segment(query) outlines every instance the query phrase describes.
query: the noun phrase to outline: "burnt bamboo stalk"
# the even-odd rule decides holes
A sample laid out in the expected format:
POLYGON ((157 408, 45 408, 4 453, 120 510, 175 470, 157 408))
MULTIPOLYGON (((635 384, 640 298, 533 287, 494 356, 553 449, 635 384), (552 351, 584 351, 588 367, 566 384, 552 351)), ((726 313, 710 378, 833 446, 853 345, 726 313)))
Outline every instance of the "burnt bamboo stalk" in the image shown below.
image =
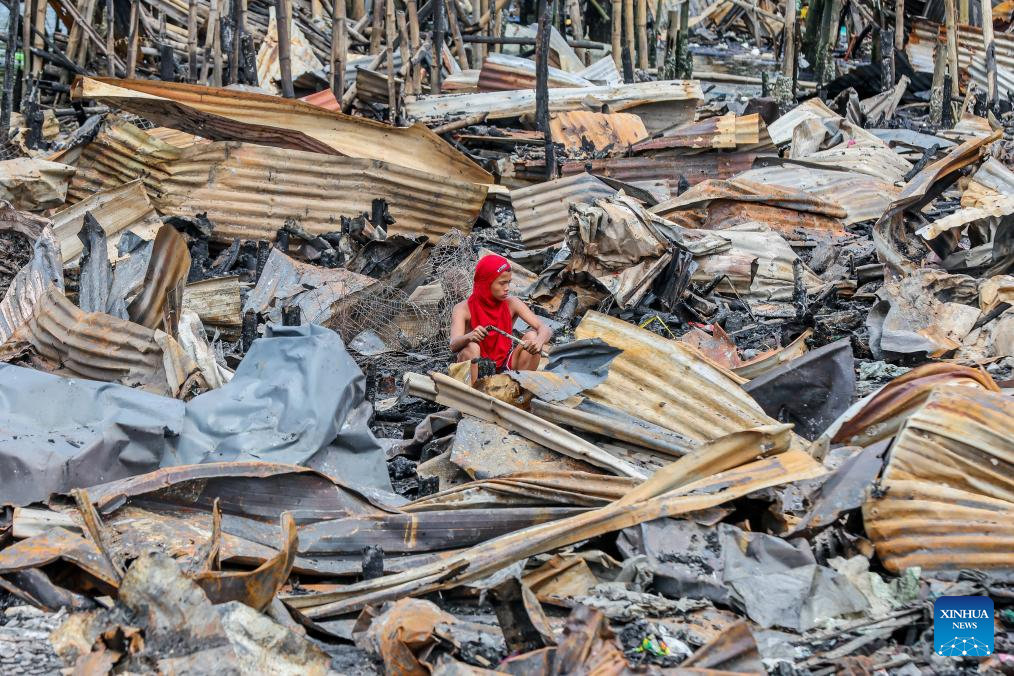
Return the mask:
MULTIPOLYGON (((492 37, 498 38, 503 36, 503 9, 496 9, 493 15, 493 19, 492 28, 488 31, 492 37)), ((503 43, 495 43, 492 50, 496 53, 501 53, 503 49, 503 43)), ((488 0, 483 1, 488 4, 488 0)))
POLYGON ((371 11, 371 26, 369 52, 371 54, 377 54, 381 48, 382 34, 383 6, 384 0, 373 0, 371 11))
POLYGON ((555 147, 553 143, 549 105, 549 47, 551 31, 551 18, 554 10, 555 0, 545 2, 542 13, 539 17, 535 58, 536 62, 536 118, 538 127, 544 137, 544 147, 547 179, 554 177, 556 173, 555 147))
POLYGON ((199 0, 189 0, 187 25, 188 35, 188 80, 192 83, 196 83, 199 78, 197 64, 198 44, 197 46, 198 34, 197 24, 198 16, 197 8, 199 0))
MULTIPOLYGON (((580 0, 568 0, 567 8, 575 40, 580 40, 584 38, 583 16, 582 16, 580 0)), ((583 48, 576 48, 575 54, 583 64, 588 65, 588 52, 583 48)))
MULTIPOLYGON (((114 45, 115 41, 114 28, 114 4, 113 0, 106 0, 106 40, 107 72, 110 77, 115 77, 115 52, 114 45)), ((37 0, 38 3, 45 4, 45 0, 37 0)))
POLYGON ((647 34, 647 0, 637 0, 636 8, 637 12, 636 20, 637 28, 636 28, 638 56, 638 67, 643 70, 647 70, 649 67, 647 34))
POLYGON ((276 0, 277 4, 278 50, 282 95, 286 98, 295 98, 292 78, 290 29, 291 23, 291 0, 276 0))
POLYGON ((947 45, 948 69, 951 76, 950 89, 950 97, 955 98, 959 97, 959 85, 958 64, 956 14, 957 10, 955 4, 955 0, 945 0, 945 16, 947 35, 947 45))
POLYGON ((895 21, 894 48, 898 51, 904 50, 904 0, 895 0, 895 21))
POLYGON ((991 0, 981 0, 982 26, 986 57, 985 61, 987 77, 987 92, 990 109, 995 107, 998 101, 997 80, 997 68, 993 24, 992 5, 991 0))
MULTIPOLYGON (((484 60, 485 45, 473 43, 469 46, 471 59, 473 63, 481 65, 484 60)), ((477 25, 483 13, 482 0, 472 0, 472 23, 477 25)))
POLYGON ((206 25, 206 31, 204 45, 202 51, 203 56, 200 77, 200 81, 205 85, 210 85, 209 78, 212 60, 211 53, 217 31, 211 27, 217 26, 218 20, 218 0, 210 0, 210 9, 208 19, 206 25))
POLYGON ((332 33, 330 65, 332 77, 332 91, 337 101, 341 101, 344 93, 345 83, 345 73, 347 61, 348 43, 345 0, 333 0, 332 13, 332 33))
POLYGON ((689 0, 683 0, 680 6, 680 18, 677 36, 677 57, 679 70, 678 77, 684 79, 690 78, 692 74, 692 57, 689 50, 688 34, 689 24, 689 0))
POLYGON ((127 61, 126 66, 126 78, 131 79, 135 78, 138 47, 139 31, 139 0, 133 0, 131 4, 129 21, 130 31, 128 41, 127 61))
POLYGON ((20 14, 16 0, 11 6, 9 13, 8 30, 6 38, 3 87, 2 98, 0 104, 0 145, 5 145, 9 137, 10 123, 13 107, 14 75, 14 61, 18 38, 17 34, 20 14))
POLYGON ((220 88, 223 84, 223 66, 222 43, 222 24, 229 11, 228 0, 220 0, 220 8, 218 20, 212 24, 209 24, 208 29, 214 32, 214 39, 212 44, 213 56, 213 85, 220 88))
MULTIPOLYGON (((413 58, 419 50, 420 46, 420 32, 418 16, 417 4, 416 0, 407 0, 407 19, 409 34, 410 53, 413 58)), ((410 59, 408 65, 408 73, 407 77, 412 80, 411 90, 414 95, 421 93, 421 74, 417 64, 410 59)))
POLYGON ((234 34, 229 62, 230 68, 229 81, 237 84, 240 80, 240 75, 242 59, 242 39, 246 29, 246 11, 245 0, 233 0, 233 14, 234 34))
MULTIPOLYGON (((36 0, 33 36, 32 44, 36 49, 45 50, 45 38, 44 40, 46 12, 48 5, 47 0, 36 0)), ((42 56, 32 54, 31 59, 33 76, 38 77, 41 73, 44 64, 44 60, 42 56)), ((27 49, 24 56, 29 57, 27 49)))
POLYGON ((622 4, 621 0, 612 0, 611 31, 611 49, 614 62, 618 69, 622 67, 622 39, 622 4))
MULTIPOLYGON (((352 7, 352 16, 353 20, 359 22, 366 17, 365 0, 353 0, 352 7)), ((365 24, 357 25, 357 30, 362 30, 365 24)))
POLYGON ((385 26, 387 50, 387 80, 389 115, 389 119, 392 124, 396 124, 399 116, 398 94, 396 81, 397 73, 395 66, 395 52, 394 47, 396 40, 396 32, 394 0, 385 0, 385 26))
POLYGON ((795 40, 796 4, 797 0, 786 0, 786 5, 784 14, 783 37, 782 72, 785 77, 792 78, 794 71, 794 66, 796 57, 795 40))
MULTIPOLYGON (((76 53, 81 40, 82 31, 79 23, 75 21, 68 31, 68 39, 65 52, 69 59, 76 62, 76 53)), ((88 0, 84 0, 81 6, 84 10, 84 6, 88 4, 88 0)), ((66 0, 69 3, 74 0, 66 0)))
POLYGON ((634 10, 634 0, 623 0, 622 5, 624 31, 623 42, 623 46, 627 49, 630 56, 631 63, 633 63, 636 52, 634 28, 635 23, 634 10))
POLYGON ((450 26, 453 41, 455 47, 457 60, 459 65, 463 70, 467 70, 469 66, 466 56, 457 16, 457 9, 453 0, 445 0, 448 22, 450 26))
POLYGON ((399 75, 402 81, 402 92, 403 96, 409 96, 414 95, 413 83, 410 78, 411 56, 411 50, 408 32, 408 24, 406 12, 399 9, 396 13, 397 26, 399 35, 398 43, 402 61, 402 64, 399 70, 399 75))
MULTIPOLYGON (((31 44, 32 32, 32 23, 34 15, 34 8, 32 0, 24 0, 24 6, 22 10, 22 34, 21 41, 23 56, 23 73, 22 98, 28 97, 31 87, 31 62, 30 51, 27 47, 31 44)), ((37 2, 44 2, 44 0, 34 0, 37 2)))
POLYGON ((442 90, 442 72, 444 33, 444 3, 439 0, 431 0, 434 4, 433 29, 433 44, 432 46, 434 53, 430 84, 430 94, 439 94, 442 90))

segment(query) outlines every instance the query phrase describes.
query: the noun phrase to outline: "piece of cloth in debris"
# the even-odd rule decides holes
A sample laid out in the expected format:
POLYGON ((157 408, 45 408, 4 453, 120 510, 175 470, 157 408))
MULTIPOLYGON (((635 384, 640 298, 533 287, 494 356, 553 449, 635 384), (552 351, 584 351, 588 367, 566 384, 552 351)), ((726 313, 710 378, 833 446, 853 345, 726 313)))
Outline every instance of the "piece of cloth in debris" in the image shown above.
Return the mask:
MULTIPOLYGON (((472 293, 467 300, 471 321, 471 330, 475 330, 478 326, 492 326, 509 334, 512 332, 513 324, 509 302, 500 301, 492 296, 491 285, 502 273, 511 271, 511 264, 507 259, 495 254, 490 254, 480 259, 475 268, 472 293)), ((493 360, 498 367, 505 365, 513 348, 513 341, 497 332, 491 330, 486 338, 479 343, 481 356, 493 360)))
POLYGON ((367 426, 372 407, 365 399, 365 379, 336 332, 312 324, 295 327, 268 326, 264 337, 255 341, 228 384, 188 401, 184 427, 175 451, 163 465, 226 461, 261 460, 307 466, 353 484, 391 490, 383 449, 367 426))
POLYGON ((184 402, 110 383, 64 378, 32 369, 0 364, 0 503, 19 505, 45 500, 52 492, 66 492, 73 488, 93 485, 158 469, 174 438, 183 428, 184 402))
POLYGON ((828 568, 818 565, 805 540, 788 541, 768 534, 747 532, 728 524, 706 527, 687 520, 659 519, 623 530, 618 540, 618 547, 625 557, 647 555, 649 565, 654 570, 654 588, 670 598, 703 598, 741 608, 755 622, 766 628, 777 626, 799 631, 806 631, 832 618, 865 611, 868 604, 860 592, 843 576, 828 568))

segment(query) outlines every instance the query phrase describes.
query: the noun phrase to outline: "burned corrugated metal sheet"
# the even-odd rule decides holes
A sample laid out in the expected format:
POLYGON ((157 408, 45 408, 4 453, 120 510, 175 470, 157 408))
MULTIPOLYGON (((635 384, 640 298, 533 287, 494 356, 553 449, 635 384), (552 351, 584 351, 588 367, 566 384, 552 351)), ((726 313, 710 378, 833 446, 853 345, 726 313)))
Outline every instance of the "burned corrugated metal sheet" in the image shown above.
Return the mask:
POLYGON ((643 122, 638 116, 627 113, 601 113, 586 111, 555 112, 551 117, 550 124, 554 143, 562 143, 566 149, 580 151, 589 144, 597 150, 611 149, 614 154, 625 151, 628 146, 649 135, 643 122))
MULTIPOLYGON (((12 279, 0 304, 0 345, 7 341, 10 336, 31 317, 39 300, 50 286, 63 291, 63 274, 58 244, 51 228, 47 226, 35 238, 32 258, 12 279)), ((9 208, 9 203, 4 203, 0 211, 9 208)))
POLYGON ((669 340, 621 320, 590 310, 574 331, 577 338, 598 338, 624 351, 612 362, 606 382, 584 394, 593 401, 614 407, 699 442, 708 442, 730 433, 774 423, 741 387, 743 380, 709 361, 694 348, 686 344, 669 340))
POLYGON ((158 231, 147 268, 143 287, 127 308, 130 321, 152 329, 159 328, 163 323, 163 309, 166 304, 168 294, 186 280, 191 266, 191 258, 185 238, 171 226, 165 225, 158 231))
MULTIPOLYGON (((549 90, 549 112, 592 109, 601 110, 602 106, 608 106, 611 111, 618 112, 653 102, 685 102, 688 110, 693 111, 704 96, 699 81, 664 81, 577 88, 555 88, 549 90)), ((469 94, 424 96, 406 104, 405 111, 410 118, 425 121, 437 121, 445 118, 464 117, 479 111, 486 113, 489 121, 535 113, 535 90, 518 91, 469 94)))
MULTIPOLYGON (((478 89, 482 92, 510 91, 535 88, 536 65, 534 60, 500 53, 490 53, 483 61, 478 81, 478 89)), ((564 87, 591 87, 593 83, 581 76, 550 67, 548 77, 549 88, 564 87)))
POLYGON ((614 189, 587 173, 579 173, 574 175, 511 191, 511 200, 521 234, 522 242, 528 247, 538 247, 563 241, 569 218, 569 208, 572 203, 593 203, 595 199, 608 197, 616 193, 614 189))
MULTIPOLYGON (((355 83, 356 87, 356 97, 363 102, 388 105, 389 99, 387 73, 361 68, 356 71, 355 83)), ((404 83, 402 79, 395 77, 395 89, 396 95, 400 100, 402 88, 404 83)))
POLYGON ((734 153, 704 153, 685 157, 656 159, 649 157, 636 157, 595 160, 588 162, 567 162, 562 165, 563 176, 590 170, 594 174, 606 176, 628 182, 654 181, 665 180, 677 183, 684 177, 691 186, 709 178, 729 179, 750 169, 753 165, 756 155, 749 152, 738 152, 734 153))
POLYGON ((0 353, 0 358, 9 358, 20 353, 19 344, 27 344, 45 361, 50 369, 65 375, 135 386, 160 394, 177 395, 184 383, 199 370, 172 338, 165 334, 103 313, 85 313, 75 306, 57 288, 50 287, 40 300, 32 317, 16 331, 0 353))
POLYGON ((305 102, 331 111, 340 112, 341 105, 336 98, 333 91, 329 88, 300 98, 300 100, 305 102))
POLYGON ((360 117, 348 116, 299 101, 239 91, 149 80, 99 80, 79 77, 74 84, 74 95, 100 101, 144 116, 161 124, 217 140, 238 140, 283 148, 382 161, 475 183, 492 183, 492 176, 422 125, 400 128, 360 117))
POLYGON ((155 127, 147 130, 148 135, 163 142, 179 148, 185 148, 197 144, 210 143, 210 139, 203 138, 183 131, 166 127, 155 127))
MULTIPOLYGON (((934 52, 937 47, 945 48, 947 37, 946 25, 916 18, 913 22, 906 45, 906 53, 913 67, 918 71, 934 72, 934 52)), ((975 83, 984 90, 987 88, 984 41, 981 27, 963 24, 957 26, 957 52, 959 69, 966 72, 975 83)), ((997 66, 996 70, 997 86, 1001 96, 1014 90, 1014 37, 1003 31, 994 31, 994 42, 997 66)))
POLYGON ((401 508, 406 512, 416 512, 432 510, 494 508, 502 506, 567 506, 596 507, 619 499, 641 482, 632 478, 577 472, 534 472, 526 471, 515 473, 509 476, 475 481, 449 488, 432 495, 420 498, 401 508))
POLYGON ((237 236, 243 239, 270 239, 284 220, 290 217, 309 232, 319 234, 340 230, 339 216, 355 217, 371 211, 373 199, 385 199, 395 223, 388 228, 389 234, 426 235, 435 240, 453 228, 469 232, 483 204, 487 187, 383 162, 236 143, 215 143, 187 149, 178 160, 161 165, 166 177, 158 182, 152 198, 161 213, 193 218, 203 212, 215 224, 213 239, 227 243, 237 236))
POLYGON ((97 192, 71 206, 64 209, 53 216, 54 232, 60 243, 62 258, 66 262, 76 259, 82 251, 82 242, 77 236, 82 227, 85 213, 89 211, 102 228, 107 237, 107 255, 110 261, 116 261, 119 257, 117 246, 120 235, 125 231, 129 231, 146 240, 152 240, 162 225, 149 200, 141 180, 133 180, 120 186, 97 192))
POLYGON ((866 528, 886 569, 897 574, 912 566, 936 573, 976 569, 1007 578, 1014 577, 1014 558, 1011 554, 1014 537, 1014 449, 1009 432, 1014 428, 1014 400, 1003 394, 965 387, 938 387, 921 408, 909 417, 891 449, 891 455, 878 492, 869 496, 862 510, 866 528))
POLYGON ((639 142, 630 149, 636 154, 653 153, 674 149, 722 149, 735 148, 741 145, 759 144, 761 123, 759 114, 740 116, 730 114, 710 118, 667 132, 661 137, 639 142))

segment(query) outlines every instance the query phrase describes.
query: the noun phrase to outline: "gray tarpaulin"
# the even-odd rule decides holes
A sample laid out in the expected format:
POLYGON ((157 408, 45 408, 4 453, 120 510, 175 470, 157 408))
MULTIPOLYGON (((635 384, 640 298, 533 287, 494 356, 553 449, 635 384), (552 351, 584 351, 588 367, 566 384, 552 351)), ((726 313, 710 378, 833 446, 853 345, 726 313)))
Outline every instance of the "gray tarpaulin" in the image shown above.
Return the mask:
POLYGON ((365 379, 336 333, 313 324, 299 327, 268 327, 265 337, 255 341, 230 383, 185 403, 114 384, 64 378, 29 369, 0 364, 0 504, 22 504, 45 499, 50 493, 84 487, 173 465, 240 460, 259 460, 308 466, 354 485, 391 491, 383 449, 369 429, 370 404, 365 401, 365 379))
POLYGON ((182 428, 184 413, 183 402, 115 384, 65 378, 27 368, 0 364, 0 504, 20 505, 46 499, 50 493, 88 486, 151 471, 158 468, 169 445, 182 428))

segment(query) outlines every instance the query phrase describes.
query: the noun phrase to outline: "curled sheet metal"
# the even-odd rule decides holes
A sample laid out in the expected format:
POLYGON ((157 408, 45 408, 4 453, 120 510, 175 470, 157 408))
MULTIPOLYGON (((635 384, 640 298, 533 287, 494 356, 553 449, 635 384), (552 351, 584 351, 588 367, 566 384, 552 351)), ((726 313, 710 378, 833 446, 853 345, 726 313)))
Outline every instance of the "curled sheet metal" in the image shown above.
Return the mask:
POLYGON ((909 417, 894 442, 879 490, 870 493, 863 508, 865 526, 886 569, 897 574, 914 565, 930 572, 955 574, 964 569, 984 570, 1004 579, 1014 579, 1014 559, 1010 556, 1014 533, 1014 445, 1011 441, 1011 431, 1014 427, 1014 400, 1003 394, 970 387, 940 386, 934 389, 925 403, 909 417))
POLYGON ((219 141, 243 141, 279 148, 381 161, 462 181, 486 184, 493 182, 491 175, 455 149, 433 132, 421 125, 404 128, 328 110, 300 101, 234 90, 152 80, 122 80, 79 77, 73 85, 73 96, 97 100, 143 116, 160 124, 219 141))
POLYGON ((90 213, 102 227, 107 237, 107 254, 110 261, 115 261, 120 257, 117 247, 121 234, 130 231, 145 240, 152 240, 163 225, 149 200, 141 180, 133 180, 117 187, 97 192, 53 215, 54 232, 59 241, 64 263, 74 261, 80 254, 83 248, 77 233, 82 229, 85 214, 90 213))
MULTIPOLYGON (((500 53, 491 53, 483 60, 478 81, 478 91, 487 92, 534 89, 536 78, 536 64, 534 60, 500 53)), ((592 82, 579 75, 570 73, 550 66, 548 70, 548 84, 549 88, 566 87, 589 87, 594 86, 592 82)))
POLYGON ((39 300, 50 286, 54 286, 59 292, 63 292, 63 272, 59 246, 51 228, 46 226, 34 242, 32 259, 14 276, 0 304, 0 346, 18 329, 30 319, 39 300))
POLYGON ((191 258, 185 238, 173 227, 166 225, 159 229, 154 241, 154 245, 145 275, 145 279, 141 291, 128 306, 127 311, 131 321, 152 329, 160 327, 163 322, 163 312, 168 294, 186 280, 191 266, 191 258))
POLYGON ((562 401, 603 382, 607 376, 610 363, 622 351, 596 339, 580 340, 554 347, 551 351, 548 362, 543 370, 535 371, 510 371, 511 377, 543 401, 554 402, 562 401))
POLYGON ((729 179, 752 168, 756 153, 744 152, 706 153, 675 158, 628 157, 592 160, 588 162, 564 162, 561 173, 565 176, 589 170, 589 164, 591 173, 629 182, 650 182, 662 180, 670 181, 675 186, 683 178, 692 186, 708 179, 729 179))
POLYGON ((612 154, 622 153, 631 145, 648 136, 648 132, 642 120, 636 115, 628 113, 602 113, 590 111, 557 112, 551 116, 550 123, 554 143, 562 143, 567 149, 578 151, 590 144, 597 150, 602 151, 609 149, 612 154))
POLYGON ((541 183, 511 191, 510 198, 517 219, 522 241, 526 247, 533 248, 562 242, 566 234, 570 205, 574 203, 592 203, 599 198, 607 198, 615 194, 616 190, 586 172, 541 183))
POLYGON ((762 124, 759 113, 739 116, 732 114, 712 117, 666 132, 660 137, 645 140, 635 144, 631 149, 634 154, 654 153, 674 149, 727 149, 758 144, 761 136, 760 132, 762 124))

